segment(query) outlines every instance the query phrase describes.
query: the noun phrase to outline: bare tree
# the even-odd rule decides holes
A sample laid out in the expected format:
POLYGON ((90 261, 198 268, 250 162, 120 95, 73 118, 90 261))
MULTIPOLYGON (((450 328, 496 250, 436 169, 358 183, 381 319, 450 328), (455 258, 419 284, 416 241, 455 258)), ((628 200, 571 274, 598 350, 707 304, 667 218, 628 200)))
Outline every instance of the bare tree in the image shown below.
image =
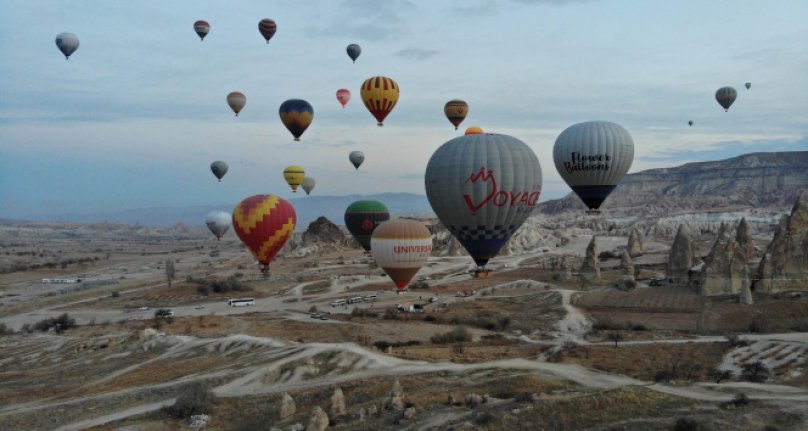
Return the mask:
POLYGON ((609 340, 614 342, 616 348, 618 346, 618 342, 622 341, 623 340, 623 336, 619 333, 615 332, 610 332, 607 337, 609 340))
POLYGON ((174 263, 173 259, 168 259, 165 263, 165 273, 167 278, 168 286, 171 287, 173 279, 175 275, 175 270, 174 263))

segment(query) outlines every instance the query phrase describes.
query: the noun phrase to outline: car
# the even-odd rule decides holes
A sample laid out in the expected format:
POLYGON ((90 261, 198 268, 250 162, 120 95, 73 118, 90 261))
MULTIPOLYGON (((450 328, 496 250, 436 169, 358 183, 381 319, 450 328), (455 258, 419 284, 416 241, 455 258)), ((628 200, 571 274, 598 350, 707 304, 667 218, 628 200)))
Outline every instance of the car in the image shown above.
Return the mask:
POLYGON ((348 303, 355 303, 362 302, 362 297, 360 296, 354 296, 356 297, 351 297, 348 301, 348 303))
POLYGON ((143 306, 138 308, 140 309, 138 310, 142 311, 146 311, 150 309, 148 306, 143 306))
POLYGON ((326 314, 321 314, 319 317, 320 320, 330 320, 330 316, 329 316, 326 314))
POLYGON ((200 310, 198 309, 203 309, 206 307, 203 305, 198 305, 194 307, 196 308, 194 309, 200 310))
POLYGON ((337 299, 333 301, 332 301, 330 305, 333 307, 333 306, 337 306, 346 304, 348 302, 344 299, 337 299))
POLYGON ((319 319, 321 315, 320 313, 312 313, 310 316, 310 317, 315 319, 319 319))

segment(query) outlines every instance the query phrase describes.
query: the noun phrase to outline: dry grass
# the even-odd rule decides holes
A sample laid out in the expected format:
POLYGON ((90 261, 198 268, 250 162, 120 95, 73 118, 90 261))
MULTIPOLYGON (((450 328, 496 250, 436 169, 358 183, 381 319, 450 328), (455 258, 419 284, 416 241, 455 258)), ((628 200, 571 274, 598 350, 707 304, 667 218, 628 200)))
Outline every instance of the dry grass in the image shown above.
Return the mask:
POLYGON ((190 375, 201 372, 210 372, 221 366, 226 366, 227 364, 219 354, 185 359, 172 359, 155 362, 142 366, 89 389, 89 393, 94 394, 116 391, 132 387, 169 382, 190 375))

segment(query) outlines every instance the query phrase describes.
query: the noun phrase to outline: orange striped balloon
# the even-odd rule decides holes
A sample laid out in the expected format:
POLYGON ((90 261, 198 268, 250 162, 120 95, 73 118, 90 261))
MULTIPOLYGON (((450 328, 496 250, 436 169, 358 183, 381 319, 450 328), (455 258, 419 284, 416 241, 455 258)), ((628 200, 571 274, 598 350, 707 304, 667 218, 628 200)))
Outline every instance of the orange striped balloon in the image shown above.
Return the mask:
POLYGON ((377 76, 368 79, 364 82, 361 88, 361 97, 366 107, 370 112, 378 121, 377 125, 381 127, 384 120, 396 105, 399 97, 399 86, 393 79, 382 76, 377 76))
POLYGON ((234 208, 232 216, 232 223, 236 234, 257 260, 261 264, 267 269, 270 263, 294 232, 296 223, 296 214, 292 205, 284 199, 274 195, 254 195, 243 200, 234 208))

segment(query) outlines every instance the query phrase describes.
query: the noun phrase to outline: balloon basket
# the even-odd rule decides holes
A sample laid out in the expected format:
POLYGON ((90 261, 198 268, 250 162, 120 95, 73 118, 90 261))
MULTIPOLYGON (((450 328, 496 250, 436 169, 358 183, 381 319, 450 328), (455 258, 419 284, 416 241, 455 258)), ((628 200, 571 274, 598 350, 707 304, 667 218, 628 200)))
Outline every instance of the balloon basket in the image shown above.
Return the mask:
POLYGON ((586 213, 588 215, 601 215, 601 211, 598 209, 589 209, 591 210, 587 210, 586 213))
POLYGON ((377 124, 378 127, 383 127, 383 123, 379 122, 377 124))
POLYGON ((474 270, 473 275, 474 278, 481 279, 489 278, 491 274, 491 271, 486 269, 478 268, 474 270))

